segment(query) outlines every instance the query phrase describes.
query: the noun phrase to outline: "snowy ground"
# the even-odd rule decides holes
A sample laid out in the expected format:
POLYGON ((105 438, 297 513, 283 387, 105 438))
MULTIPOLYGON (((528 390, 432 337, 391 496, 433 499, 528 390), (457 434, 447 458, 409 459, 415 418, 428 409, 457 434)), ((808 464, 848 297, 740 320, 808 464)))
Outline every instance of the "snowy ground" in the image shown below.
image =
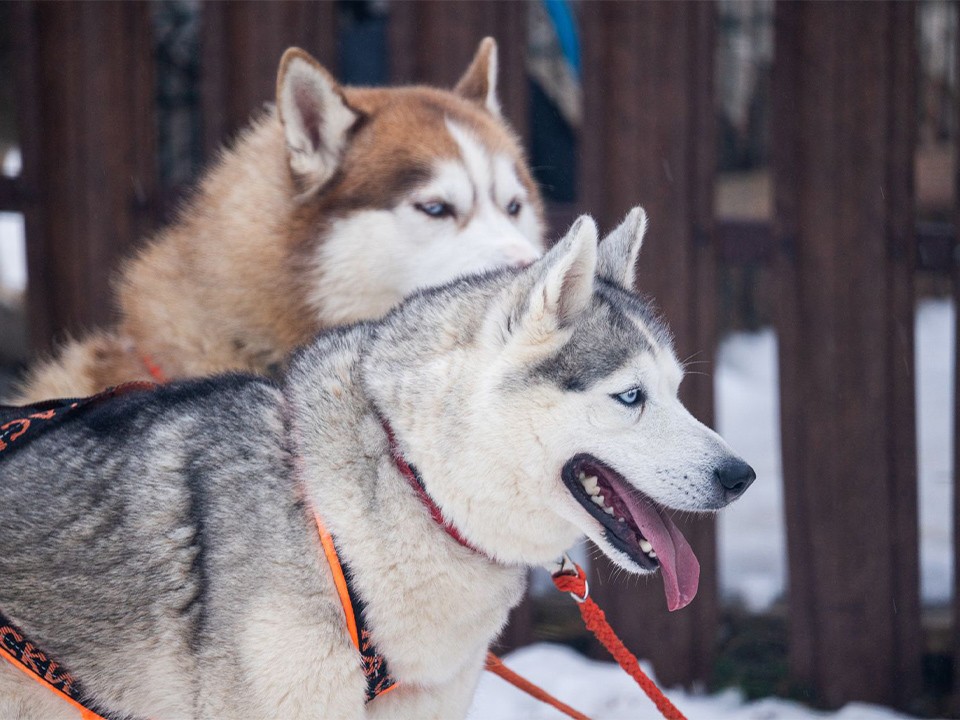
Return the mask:
MULTIPOLYGON (((505 659, 508 666, 593 720, 635 720, 660 718, 659 713, 630 677, 614 664, 588 660, 566 647, 547 644, 540 644, 515 651, 505 659)), ((835 713, 818 712, 789 701, 769 699, 746 703, 737 691, 730 690, 714 695, 697 695, 668 690, 665 695, 691 720, 818 720, 824 718, 835 720, 888 720, 908 717, 880 707, 854 703, 835 713)), ((484 673, 469 715, 470 720, 554 720, 565 716, 522 693, 491 673, 484 673)), ((649 665, 643 668, 650 675, 649 665)))
POLYGON ((953 574, 951 510, 953 506, 952 482, 954 377, 955 311, 953 304, 946 301, 921 303, 917 316, 916 338, 917 348, 917 403, 921 556, 921 594, 927 604, 950 602, 953 574))
POLYGON ((26 265, 25 250, 22 239, 24 232, 23 216, 18 213, 0 212, 0 293, 6 292, 10 294, 22 293, 26 286, 26 265))

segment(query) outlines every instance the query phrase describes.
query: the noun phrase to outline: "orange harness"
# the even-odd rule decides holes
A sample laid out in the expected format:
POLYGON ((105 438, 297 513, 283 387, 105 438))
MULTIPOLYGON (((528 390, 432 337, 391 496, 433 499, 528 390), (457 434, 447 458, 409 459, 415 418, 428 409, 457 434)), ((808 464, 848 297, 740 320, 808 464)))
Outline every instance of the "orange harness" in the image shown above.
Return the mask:
POLYGON ((369 630, 365 629, 361 602, 358 595, 351 592, 347 575, 340 560, 332 537, 325 527, 319 514, 313 509, 313 514, 325 556, 333 576, 334 582, 344 613, 349 637, 361 656, 363 670, 367 683, 366 693, 368 702, 396 688, 398 684, 389 674, 385 658, 378 653, 372 641, 369 630))
MULTIPOLYGON (((118 716, 98 707, 89 697, 80 684, 68 671, 27 638, 28 637, 0 611, 0 655, 14 666, 58 695, 80 711, 82 720, 121 720, 118 716)), ((367 702, 396 688, 397 684, 389 675, 385 659, 377 652, 363 623, 362 607, 358 607, 358 596, 350 591, 347 575, 337 553, 332 536, 326 529, 318 513, 313 512, 324 554, 331 570, 338 595, 344 611, 349 637, 362 657, 362 668, 367 681, 367 702)), ((77 405, 71 404, 68 409, 74 409, 77 405)))
POLYGON ((80 711, 81 720, 121 720, 106 711, 97 708, 73 676, 30 641, 10 620, 0 613, 0 655, 16 668, 62 698, 80 711))

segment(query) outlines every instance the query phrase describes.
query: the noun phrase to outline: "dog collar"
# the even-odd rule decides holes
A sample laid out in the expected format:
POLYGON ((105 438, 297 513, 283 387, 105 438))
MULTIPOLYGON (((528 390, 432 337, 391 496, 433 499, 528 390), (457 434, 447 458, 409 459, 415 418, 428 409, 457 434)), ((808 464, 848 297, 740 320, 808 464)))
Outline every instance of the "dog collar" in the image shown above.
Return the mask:
POLYGON ((388 439, 390 453, 398 470, 412 488, 435 522, 442 527, 447 534, 462 546, 493 561, 487 554, 468 541, 451 522, 445 519, 440 508, 430 496, 423 483, 421 476, 414 466, 407 462, 399 448, 392 428, 386 420, 381 417, 381 422, 388 439))

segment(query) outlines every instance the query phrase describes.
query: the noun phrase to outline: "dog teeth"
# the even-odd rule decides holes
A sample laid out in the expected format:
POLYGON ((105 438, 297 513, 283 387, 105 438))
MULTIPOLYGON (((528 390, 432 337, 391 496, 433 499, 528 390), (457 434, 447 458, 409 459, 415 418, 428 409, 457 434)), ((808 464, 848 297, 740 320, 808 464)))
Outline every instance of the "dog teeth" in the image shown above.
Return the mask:
MULTIPOLYGON (((605 499, 598 484, 598 476, 587 476, 585 471, 580 471, 578 477, 579 481, 592 502, 598 506, 608 515, 615 518, 618 522, 626 524, 626 519, 621 516, 615 515, 615 510, 605 504, 605 499)), ((657 555, 649 541, 644 538, 639 538, 639 546, 642 552, 652 559, 656 559, 657 555)))
POLYGON ((586 476, 581 471, 580 476, 580 481, 586 492, 591 496, 595 496, 599 494, 600 490, 598 486, 598 480, 596 476, 586 476))
MULTIPOLYGON (((604 496, 601 494, 601 490, 598 484, 598 480, 597 476, 587 476, 582 470, 579 475, 579 480, 591 501, 601 508, 607 515, 614 516, 615 512, 613 508, 606 505, 604 496)), ((624 518, 617 518, 622 522, 624 518)))

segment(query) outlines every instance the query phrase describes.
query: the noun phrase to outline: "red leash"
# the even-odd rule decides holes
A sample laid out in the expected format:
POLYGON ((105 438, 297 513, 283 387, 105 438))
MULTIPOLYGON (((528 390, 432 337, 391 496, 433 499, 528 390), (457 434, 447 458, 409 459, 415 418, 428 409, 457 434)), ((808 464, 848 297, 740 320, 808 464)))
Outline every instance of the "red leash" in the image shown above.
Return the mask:
POLYGON ((580 612, 586 626, 597 638, 611 654, 623 670, 629 674, 653 702, 664 717, 668 720, 686 720, 685 716, 679 711, 642 670, 636 657, 631 653, 617 636, 606 620, 604 613, 588 595, 589 589, 583 569, 571 561, 575 571, 566 568, 566 562, 561 570, 553 574, 554 584, 559 590, 570 593, 578 603, 580 612))
MULTIPOLYGON (((577 602, 586 626, 608 650, 623 670, 630 675, 653 702, 666 720, 686 720, 685 716, 681 713, 642 670, 638 661, 617 636, 606 620, 605 615, 596 603, 588 597, 589 589, 585 574, 581 567, 564 556, 564 560, 561 569, 552 575, 555 585, 560 591, 570 593, 577 602)), ((558 700, 507 667, 493 653, 488 653, 486 669, 512 684, 517 688, 575 720, 590 720, 586 716, 558 700)))

